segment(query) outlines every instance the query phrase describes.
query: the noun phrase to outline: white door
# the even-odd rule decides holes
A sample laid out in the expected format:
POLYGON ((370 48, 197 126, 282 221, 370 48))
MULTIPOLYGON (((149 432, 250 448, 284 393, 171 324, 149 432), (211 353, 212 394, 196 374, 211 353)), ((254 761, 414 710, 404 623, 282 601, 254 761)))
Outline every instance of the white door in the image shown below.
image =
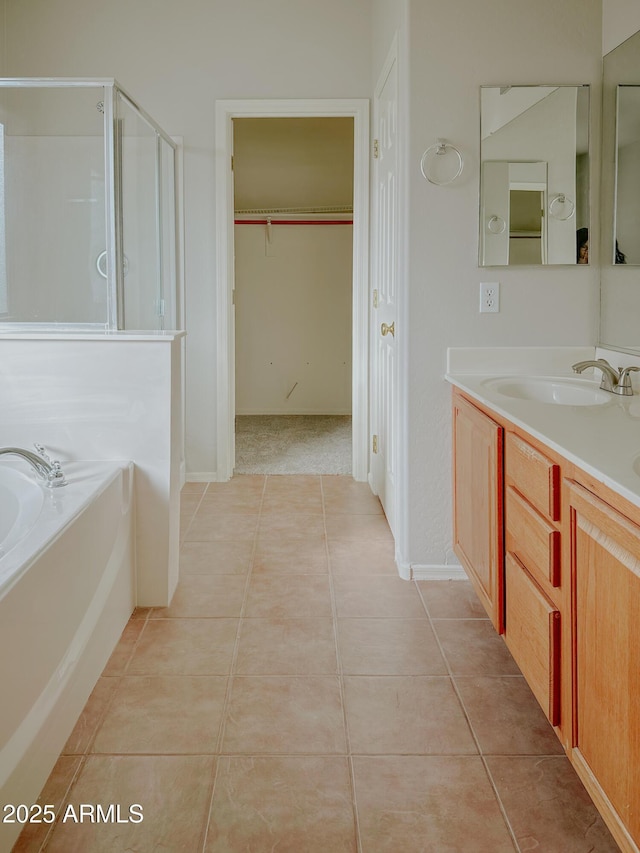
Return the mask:
POLYGON ((371 464, 372 488, 379 496, 392 531, 395 523, 396 437, 397 395, 397 377, 396 338, 403 330, 396 328, 398 249, 398 114, 398 77, 396 56, 391 56, 376 90, 374 102, 374 169, 372 310, 372 428, 371 464))

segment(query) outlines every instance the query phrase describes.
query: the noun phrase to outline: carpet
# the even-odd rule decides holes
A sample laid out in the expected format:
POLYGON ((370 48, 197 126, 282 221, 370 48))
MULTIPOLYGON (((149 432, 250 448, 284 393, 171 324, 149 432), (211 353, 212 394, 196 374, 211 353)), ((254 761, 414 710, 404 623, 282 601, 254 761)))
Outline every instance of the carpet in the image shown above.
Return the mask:
POLYGON ((236 459, 235 474, 350 474, 352 469, 352 416, 294 415, 277 416, 257 415, 236 416, 236 459))

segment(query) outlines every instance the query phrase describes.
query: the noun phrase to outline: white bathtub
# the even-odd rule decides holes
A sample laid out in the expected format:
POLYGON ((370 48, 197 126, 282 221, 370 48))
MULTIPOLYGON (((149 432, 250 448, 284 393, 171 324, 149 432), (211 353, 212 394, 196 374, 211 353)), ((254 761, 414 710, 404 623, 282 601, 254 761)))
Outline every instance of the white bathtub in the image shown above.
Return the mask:
MULTIPOLYGON (((34 803, 128 620, 135 603, 135 573, 133 507, 133 467, 130 463, 98 462, 65 464, 68 485, 55 489, 42 488, 26 461, 5 457, 0 460, 0 706, 0 804, 29 804, 34 803)), ((22 827, 0 823, 0 850, 9 850, 22 827)))

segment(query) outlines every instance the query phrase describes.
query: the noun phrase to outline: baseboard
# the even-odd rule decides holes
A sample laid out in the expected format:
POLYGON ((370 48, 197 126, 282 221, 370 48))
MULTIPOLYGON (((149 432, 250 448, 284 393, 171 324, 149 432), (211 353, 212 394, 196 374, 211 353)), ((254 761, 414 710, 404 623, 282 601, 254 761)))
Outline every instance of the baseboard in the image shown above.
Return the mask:
POLYGON ((463 569, 460 565, 444 565, 414 564, 410 566, 412 580, 468 580, 467 576, 463 569))
POLYGON ((218 482, 218 480, 216 472, 186 472, 186 482, 191 483, 218 482))

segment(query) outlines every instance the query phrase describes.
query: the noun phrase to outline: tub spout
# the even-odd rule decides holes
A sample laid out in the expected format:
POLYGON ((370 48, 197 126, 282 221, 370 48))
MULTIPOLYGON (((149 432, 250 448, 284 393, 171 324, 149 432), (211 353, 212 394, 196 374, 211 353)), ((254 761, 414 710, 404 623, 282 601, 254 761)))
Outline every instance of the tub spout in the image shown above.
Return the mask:
POLYGON ((12 447, 0 448, 0 456, 5 455, 14 455, 25 459, 44 481, 46 486, 52 488, 62 486, 66 484, 66 479, 59 462, 55 460, 51 460, 48 456, 44 456, 22 448, 12 447))

